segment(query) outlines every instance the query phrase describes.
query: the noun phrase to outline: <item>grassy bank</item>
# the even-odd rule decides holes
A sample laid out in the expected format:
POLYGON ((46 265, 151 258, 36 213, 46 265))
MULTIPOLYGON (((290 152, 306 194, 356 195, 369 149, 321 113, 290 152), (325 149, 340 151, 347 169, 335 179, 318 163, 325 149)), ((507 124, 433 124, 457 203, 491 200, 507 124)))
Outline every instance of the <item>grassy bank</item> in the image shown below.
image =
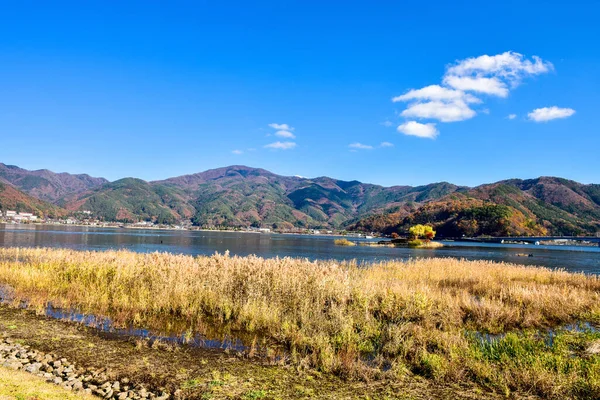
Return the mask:
POLYGON ((22 371, 17 371, 0 367, 0 400, 36 400, 40 399, 51 400, 93 400, 94 397, 78 393, 74 393, 63 388, 46 382, 43 378, 38 377, 22 371))
POLYGON ((295 365, 349 377, 400 379, 412 373, 444 382, 468 381, 500 393, 523 391, 554 398, 575 397, 600 397, 600 357, 593 350, 600 339, 600 334, 584 329, 580 331, 557 329, 549 333, 547 327, 557 328, 577 321, 600 322, 600 279, 584 275, 481 261, 473 262, 445 259, 414 260, 405 263, 385 262, 364 268, 354 264, 218 255, 207 257, 121 252, 83 252, 43 249, 0 249, 0 281, 14 288, 15 301, 24 300, 42 308, 48 300, 61 307, 75 307, 85 312, 109 316, 119 323, 133 322, 140 326, 162 328, 169 326, 192 332, 205 329, 207 323, 259 334, 285 347, 289 355, 287 361, 295 365), (485 334, 503 334, 490 341, 485 340, 485 334))
POLYGON ((77 365, 95 370, 102 370, 112 380, 127 378, 134 384, 141 384, 150 389, 164 388, 171 393, 181 390, 180 400, 248 400, 252 399, 277 400, 333 399, 338 400, 427 400, 438 399, 467 400, 480 399, 499 400, 502 396, 484 392, 474 384, 439 385, 435 381, 411 376, 390 380, 349 380, 318 372, 314 369, 300 370, 291 365, 274 365, 260 358, 249 358, 207 348, 186 346, 178 347, 155 346, 148 343, 141 346, 135 339, 100 333, 96 330, 75 323, 48 318, 32 311, 0 305, 0 332, 15 341, 36 350, 66 358, 77 365))

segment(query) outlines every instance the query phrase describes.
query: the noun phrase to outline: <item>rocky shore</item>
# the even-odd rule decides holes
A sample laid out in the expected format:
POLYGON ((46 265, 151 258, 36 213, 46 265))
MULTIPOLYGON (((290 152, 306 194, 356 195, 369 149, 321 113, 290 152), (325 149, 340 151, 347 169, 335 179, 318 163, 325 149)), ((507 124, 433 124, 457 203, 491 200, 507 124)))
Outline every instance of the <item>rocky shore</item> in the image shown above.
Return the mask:
POLYGON ((127 378, 111 381, 105 371, 86 368, 80 368, 66 359, 50 353, 48 354, 31 349, 30 346, 20 344, 11 339, 6 339, 0 339, 0 365, 8 369, 21 370, 44 378, 47 382, 59 385, 68 390, 79 391, 106 399, 115 399, 119 400, 132 399, 145 399, 164 400, 175 398, 169 392, 148 390, 142 385, 133 383, 127 378))

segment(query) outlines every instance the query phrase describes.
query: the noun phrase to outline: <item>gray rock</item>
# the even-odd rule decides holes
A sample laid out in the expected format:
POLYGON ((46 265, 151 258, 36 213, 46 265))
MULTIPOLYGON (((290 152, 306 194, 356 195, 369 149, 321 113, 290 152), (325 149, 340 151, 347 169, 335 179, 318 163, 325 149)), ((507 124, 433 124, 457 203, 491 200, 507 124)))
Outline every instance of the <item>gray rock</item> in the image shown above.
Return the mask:
POLYGON ((15 370, 21 369, 23 365, 19 361, 15 360, 6 360, 2 365, 7 368, 15 370))
POLYGON ((41 364, 37 363, 33 363, 35 364, 30 364, 26 366, 25 367, 25 371, 31 373, 36 373, 40 370, 41 364))
POLYGON ((91 368, 79 367, 73 363, 69 363, 66 358, 60 358, 55 354, 47 354, 32 349, 28 346, 23 346, 13 343, 11 339, 3 340, 0 336, 0 366, 16 370, 20 369, 43 378, 47 381, 61 386, 66 389, 96 395, 106 399, 123 400, 149 399, 166 400, 171 398, 171 394, 166 392, 165 388, 159 388, 156 392, 149 391, 141 384, 132 383, 129 379, 124 377, 117 381, 108 380, 109 371, 104 368, 98 370, 91 368))

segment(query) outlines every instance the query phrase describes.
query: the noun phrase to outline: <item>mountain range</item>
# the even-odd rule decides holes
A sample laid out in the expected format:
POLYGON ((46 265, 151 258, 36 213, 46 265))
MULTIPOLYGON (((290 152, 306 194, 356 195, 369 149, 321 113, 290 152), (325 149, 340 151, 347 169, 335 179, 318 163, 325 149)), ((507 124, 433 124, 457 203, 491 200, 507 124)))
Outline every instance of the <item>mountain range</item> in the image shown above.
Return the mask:
POLYGON ((547 177, 525 180, 508 180, 471 188, 443 182, 420 186, 397 186, 387 187, 355 181, 343 181, 327 177, 309 178, 281 176, 262 169, 243 166, 232 166, 151 182, 133 178, 125 178, 113 182, 83 174, 54 173, 48 170, 31 171, 0 163, 0 209, 16 208, 46 216, 61 216, 89 210, 94 217, 107 221, 129 222, 148 221, 165 224, 187 221, 202 227, 266 227, 284 230, 299 228, 333 228, 388 233, 403 233, 414 223, 432 224, 441 236, 484 235, 593 234, 600 231, 600 185, 579 183, 561 178, 547 177))

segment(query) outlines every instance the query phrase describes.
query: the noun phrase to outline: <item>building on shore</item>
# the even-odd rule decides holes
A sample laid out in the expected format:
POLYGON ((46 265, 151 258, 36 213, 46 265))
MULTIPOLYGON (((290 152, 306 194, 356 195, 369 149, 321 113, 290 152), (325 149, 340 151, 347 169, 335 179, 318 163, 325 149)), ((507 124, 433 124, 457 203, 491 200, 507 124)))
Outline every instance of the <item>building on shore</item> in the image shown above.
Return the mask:
POLYGON ((11 220, 19 222, 22 221, 29 221, 33 222, 38 220, 38 217, 32 213, 18 212, 10 210, 7 210, 4 215, 7 220, 11 220))

